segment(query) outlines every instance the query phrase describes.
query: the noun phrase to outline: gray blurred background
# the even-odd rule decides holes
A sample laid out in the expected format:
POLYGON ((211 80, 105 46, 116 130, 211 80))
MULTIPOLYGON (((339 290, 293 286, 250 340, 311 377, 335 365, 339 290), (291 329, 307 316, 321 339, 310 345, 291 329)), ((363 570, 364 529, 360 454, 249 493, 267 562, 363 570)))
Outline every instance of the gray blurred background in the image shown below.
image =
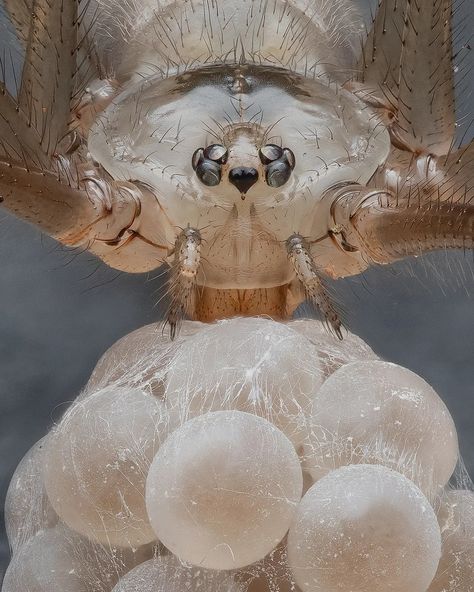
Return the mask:
MULTIPOLYGON (((0 487, 1 507, 11 475, 22 456, 45 433, 83 386, 100 355, 115 341, 128 332, 160 318, 160 309, 156 307, 162 282, 158 272, 151 275, 125 275, 109 269, 88 254, 67 252, 32 228, 0 212, 0 487)), ((474 470, 474 297, 473 253, 452 252, 435 254, 388 268, 376 268, 359 277, 338 282, 336 286, 339 300, 345 309, 348 327, 364 339, 384 358, 410 368, 430 382, 443 398, 454 417, 458 429, 463 457, 472 474, 474 470)), ((4 534, 0 538, 0 573, 8 561, 9 553, 4 534)), ((0 26, 0 48, 13 44, 13 38, 0 26)), ((0 5, 0 23, 3 18, 0 5)))

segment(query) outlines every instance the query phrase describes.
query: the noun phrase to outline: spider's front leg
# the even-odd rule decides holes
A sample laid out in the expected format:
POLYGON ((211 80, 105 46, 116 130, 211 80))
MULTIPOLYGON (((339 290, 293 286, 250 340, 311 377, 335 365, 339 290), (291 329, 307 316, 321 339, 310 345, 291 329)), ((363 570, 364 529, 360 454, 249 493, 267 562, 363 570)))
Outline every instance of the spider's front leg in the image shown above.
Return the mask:
POLYGON ((160 220, 141 212, 158 210, 156 197, 144 187, 124 180, 115 180, 100 166, 91 161, 85 141, 92 120, 112 99, 116 90, 114 83, 103 80, 104 68, 91 56, 83 55, 93 42, 85 19, 89 2, 80 0, 36 0, 30 4, 8 1, 7 5, 25 51, 25 62, 17 95, 10 93, 5 82, 0 81, 0 199, 4 207, 18 217, 37 226, 64 245, 89 249, 113 267, 129 272, 140 272, 157 268, 170 253, 160 220), (72 133, 75 139, 69 142, 72 133))
POLYGON ((470 249, 474 248, 474 142, 467 147, 446 156, 436 157, 431 155, 412 158, 401 153, 387 165, 374 180, 382 189, 361 188, 353 187, 341 192, 332 202, 333 232, 343 249, 360 251, 368 261, 380 264, 387 264, 411 256, 419 256, 426 252, 449 248, 470 249))
POLYGON ((385 264, 410 256, 417 256, 425 252, 447 248, 472 248, 474 243, 474 144, 453 152, 455 141, 455 105, 461 94, 461 85, 472 67, 471 46, 465 23, 455 21, 453 15, 460 7, 451 0, 381 0, 371 31, 363 49, 358 80, 350 83, 360 98, 378 111, 387 124, 392 140, 392 151, 388 161, 370 183, 381 190, 349 192, 333 203, 333 219, 335 223, 335 235, 342 245, 358 250, 369 261, 385 264))
MULTIPOLYGON (((142 226, 147 223, 142 211, 155 211, 156 198, 147 189, 128 182, 112 181, 103 171, 85 167, 73 168, 65 158, 56 162, 56 171, 46 171, 11 162, 0 162, 0 199, 2 206, 16 216, 39 227, 48 235, 69 247, 87 248, 113 267, 126 271, 139 272, 154 269, 168 256, 170 249, 153 238, 147 238, 142 226)), ((161 226, 156 224, 156 230, 161 226)))

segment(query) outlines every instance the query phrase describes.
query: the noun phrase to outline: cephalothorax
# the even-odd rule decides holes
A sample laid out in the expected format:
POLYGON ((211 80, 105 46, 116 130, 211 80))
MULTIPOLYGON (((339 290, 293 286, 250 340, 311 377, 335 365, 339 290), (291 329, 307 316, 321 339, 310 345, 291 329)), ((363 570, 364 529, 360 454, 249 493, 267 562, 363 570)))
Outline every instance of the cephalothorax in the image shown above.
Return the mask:
POLYGON ((443 247, 473 247, 474 234, 474 145, 455 148, 454 59, 466 68, 470 46, 464 43, 453 56, 452 0, 381 0, 374 26, 359 52, 363 29, 350 1, 296 0, 4 0, 25 46, 25 64, 17 98, 0 85, 0 194, 7 209, 39 226, 66 245, 87 247, 111 266, 131 273, 152 270, 166 263, 171 265, 169 322, 173 332, 183 314, 205 320, 236 314, 267 314, 282 318, 307 296, 318 305, 338 335, 341 323, 324 287, 324 276, 338 278, 359 273, 372 263, 384 263, 443 247))

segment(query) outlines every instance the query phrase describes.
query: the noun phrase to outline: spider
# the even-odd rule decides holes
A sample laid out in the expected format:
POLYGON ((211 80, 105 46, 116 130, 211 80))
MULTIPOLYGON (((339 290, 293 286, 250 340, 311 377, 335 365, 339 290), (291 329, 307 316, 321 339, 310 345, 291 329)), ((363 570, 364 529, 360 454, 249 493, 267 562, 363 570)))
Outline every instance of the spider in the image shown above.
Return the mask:
POLYGON ((16 94, 0 84, 0 194, 4 207, 68 246, 88 249, 112 267, 127 272, 151 271, 166 263, 170 268, 168 321, 173 338, 183 316, 205 321, 240 314, 287 318, 305 298, 317 305, 335 333, 342 338, 340 317, 324 281, 359 274, 372 264, 385 264, 441 248, 472 248, 474 235, 473 144, 456 145, 455 82, 463 79, 470 57, 470 44, 452 45, 464 32, 454 31, 452 0, 381 0, 371 30, 364 36, 362 22, 350 0, 140 0, 3 0, 25 48, 25 63, 16 94))

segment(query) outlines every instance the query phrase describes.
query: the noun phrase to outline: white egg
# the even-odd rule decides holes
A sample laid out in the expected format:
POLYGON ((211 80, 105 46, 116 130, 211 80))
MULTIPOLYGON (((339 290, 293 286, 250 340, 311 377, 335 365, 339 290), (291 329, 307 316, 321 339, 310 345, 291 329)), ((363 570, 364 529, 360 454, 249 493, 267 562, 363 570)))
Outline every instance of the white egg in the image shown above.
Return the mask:
POLYGON ((161 323, 154 323, 138 329, 126 335, 111 346, 103 355, 98 362, 80 398, 83 398, 108 386, 133 388, 134 387, 151 392, 156 396, 163 396, 164 386, 164 381, 169 361, 183 340, 201 330, 205 325, 199 322, 183 321, 177 340, 172 341, 161 323))
POLYGON ((344 337, 342 341, 330 332, 325 324, 318 320, 314 319, 298 319, 287 322, 287 326, 304 336, 316 347, 320 364, 326 377, 342 366, 351 362, 363 360, 377 360, 378 358, 371 348, 358 336, 346 330, 343 332, 344 337))
POLYGON ((153 462, 147 479, 146 500, 150 520, 160 541, 182 560, 198 566, 215 569, 235 569, 260 560, 278 545, 288 530, 302 492, 302 474, 299 459, 291 442, 274 425, 259 417, 238 411, 222 411, 203 415, 189 421, 173 432, 162 446, 153 462))
POLYGON ((438 570, 428 592, 474 592, 474 492, 466 490, 447 491, 441 503, 438 518, 442 535, 442 555, 438 570))
POLYGON ((305 438, 306 418, 311 400, 321 385, 323 376, 316 348, 305 338, 284 324, 261 318, 236 318, 213 325, 185 341, 170 364, 166 396, 172 421, 177 425, 206 412, 224 410, 238 410, 258 415, 273 423, 297 445, 305 438))
POLYGON ((47 436, 36 443, 25 455, 16 469, 9 486, 6 497, 5 506, 5 525, 8 538, 11 547, 14 553, 39 531, 44 529, 53 527, 58 521, 58 517, 49 500, 44 486, 43 471, 43 457, 47 436))
POLYGON ((435 514, 426 497, 413 483, 399 473, 378 465, 354 465, 333 471, 319 481, 306 493, 299 506, 288 536, 289 563, 297 583, 304 592, 388 592, 425 592, 436 572, 441 552, 441 537, 435 514))
POLYGON ((232 573, 221 572, 184 565, 176 557, 171 556, 159 557, 145 562, 138 566, 128 573, 117 583, 112 592, 240 592, 244 589, 235 582, 232 573))
POLYGON ((430 385, 419 376, 407 369, 395 364, 379 361, 352 362, 340 368, 327 379, 313 400, 310 420, 309 439, 304 447, 303 464, 316 481, 333 469, 346 465, 360 463, 380 464, 396 470, 411 479, 430 497, 446 484, 453 472, 458 459, 458 443, 456 429, 452 418, 444 403, 430 385))
POLYGON ((2 592, 109 592, 121 576, 137 565, 153 556, 154 550, 149 546, 138 549, 120 549, 94 543, 76 533, 63 524, 59 524, 53 528, 41 531, 22 546, 14 556, 5 574, 2 592))
POLYGON ((72 406, 49 438, 44 457, 44 471, 46 488, 50 501, 58 515, 73 529, 95 540, 119 546, 140 546, 156 539, 148 519, 145 504, 145 483, 149 468, 166 430, 167 423, 162 401, 137 389, 116 389, 110 388, 98 392, 72 406))

